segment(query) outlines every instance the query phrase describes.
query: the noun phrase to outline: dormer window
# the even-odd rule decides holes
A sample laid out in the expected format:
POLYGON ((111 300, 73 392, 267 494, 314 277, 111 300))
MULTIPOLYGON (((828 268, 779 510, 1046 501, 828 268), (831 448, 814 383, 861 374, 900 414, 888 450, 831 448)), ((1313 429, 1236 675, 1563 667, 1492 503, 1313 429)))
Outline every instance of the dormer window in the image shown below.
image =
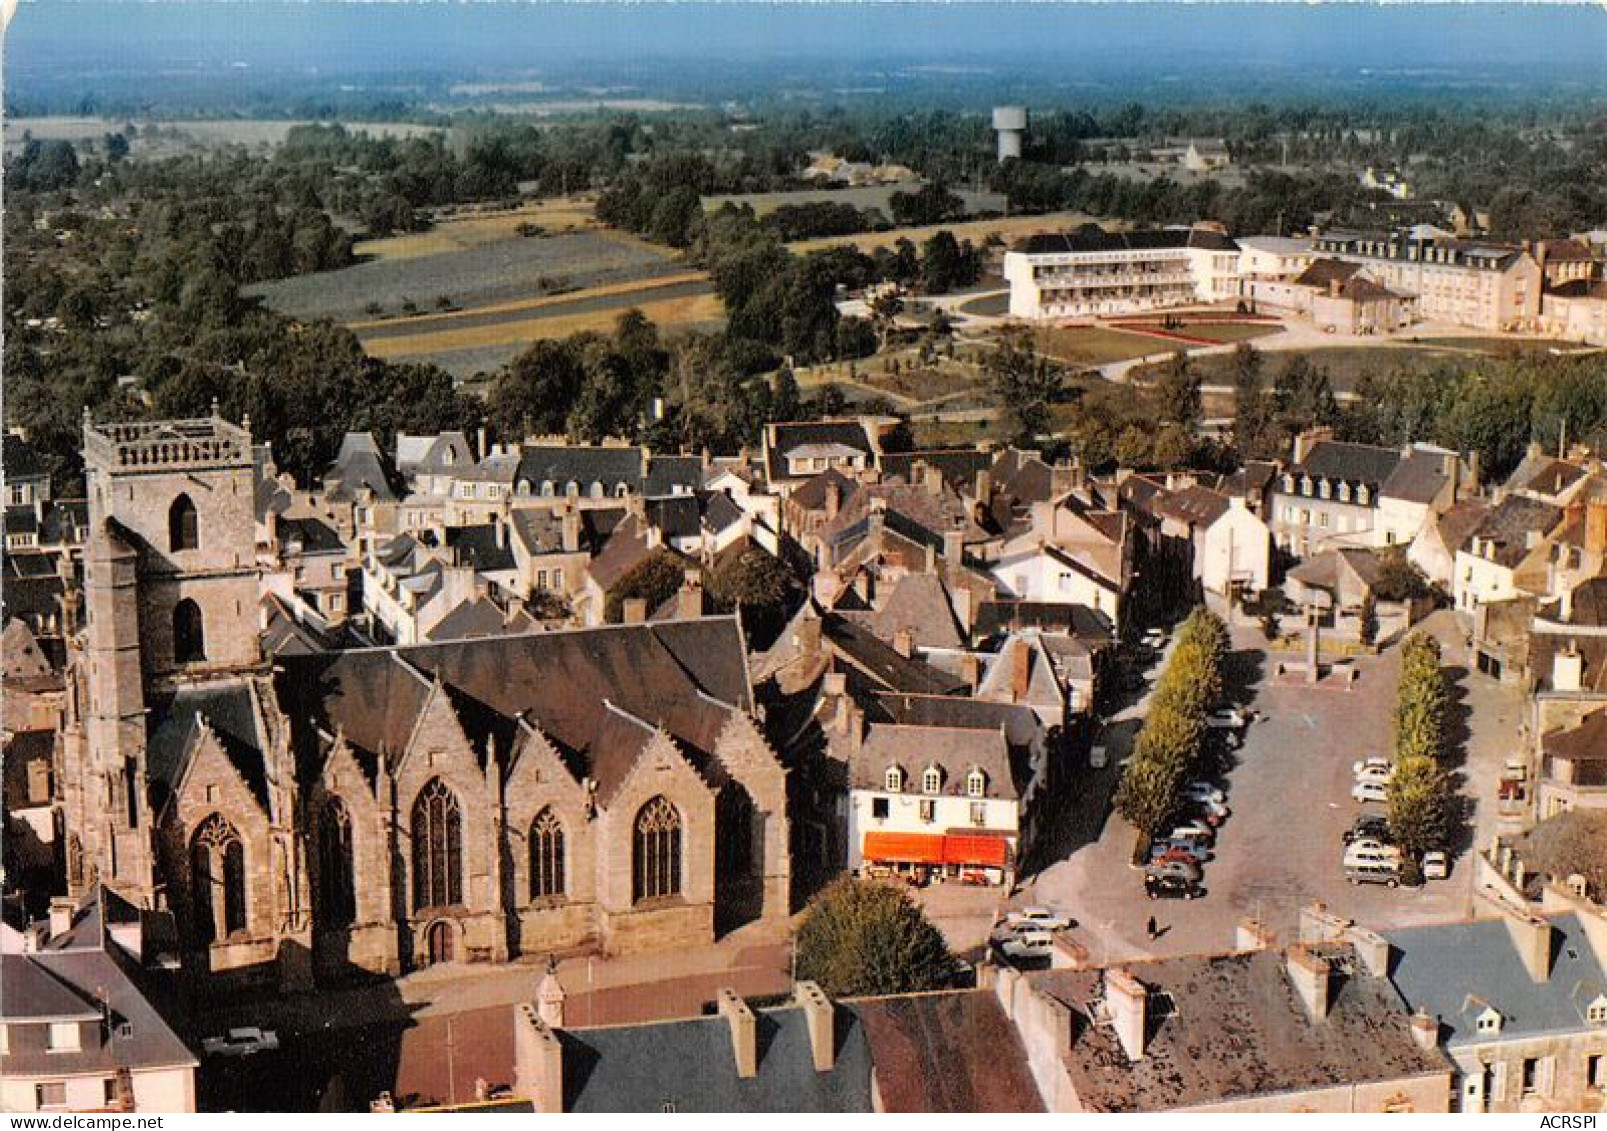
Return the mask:
POLYGON ((1369 488, 1364 484, 1357 487, 1357 501, 1364 506, 1370 504, 1371 493, 1369 488))
POLYGON ((1309 475, 1303 475, 1301 483, 1301 493, 1306 496, 1311 496, 1313 492, 1313 481, 1309 475))
POLYGON ((885 773, 884 784, 887 791, 895 793, 902 792, 904 779, 903 771, 898 766, 889 766, 885 773))
POLYGON ((928 794, 935 794, 941 791, 943 783, 943 772, 938 766, 928 766, 924 772, 922 785, 923 791, 928 794))
POLYGON ((1294 477, 1288 473, 1283 476, 1283 487, 1286 494, 1293 494, 1295 490, 1295 484, 1294 477))
POLYGON ((1479 1014, 1476 1020, 1475 1026, 1478 1033, 1487 1035, 1498 1034, 1501 1030, 1503 1022, 1502 1015, 1492 1007, 1488 1007, 1479 1014))
POLYGON ((1329 481, 1325 479, 1319 483, 1319 496, 1323 499, 1329 499, 1331 495, 1331 485, 1329 481))
POLYGON ((1338 487, 1338 497, 1339 501, 1347 503, 1351 501, 1351 489, 1349 483, 1341 482, 1338 487))
POLYGON ((547 480, 542 482, 541 491, 542 497, 552 497, 555 492, 555 487, 553 481, 547 480))
POLYGON ((987 780, 986 774, 980 768, 971 770, 967 777, 967 796, 971 798, 982 798, 986 796, 987 780))
POLYGON ((1589 1024, 1596 1026, 1607 1026, 1607 993, 1598 996, 1586 1007, 1586 1018, 1589 1024))

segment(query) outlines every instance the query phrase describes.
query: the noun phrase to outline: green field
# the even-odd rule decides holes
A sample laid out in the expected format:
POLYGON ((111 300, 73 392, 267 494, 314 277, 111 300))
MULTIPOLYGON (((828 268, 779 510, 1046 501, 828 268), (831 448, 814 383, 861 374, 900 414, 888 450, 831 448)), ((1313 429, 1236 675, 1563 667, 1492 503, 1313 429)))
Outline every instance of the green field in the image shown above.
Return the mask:
POLYGON ((1182 343, 1169 343, 1159 338, 1096 327, 1055 327, 1034 332, 1034 342, 1040 352, 1074 365, 1097 366, 1150 355, 1169 353, 1182 347, 1182 343))

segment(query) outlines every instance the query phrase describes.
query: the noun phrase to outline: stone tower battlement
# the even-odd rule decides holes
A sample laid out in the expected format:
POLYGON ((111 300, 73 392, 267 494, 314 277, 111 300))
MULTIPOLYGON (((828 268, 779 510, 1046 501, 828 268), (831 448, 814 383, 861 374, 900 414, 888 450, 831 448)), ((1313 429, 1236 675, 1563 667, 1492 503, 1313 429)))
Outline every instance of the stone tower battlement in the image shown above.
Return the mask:
POLYGON ((251 465, 252 447, 249 425, 237 426, 217 416, 181 420, 95 424, 86 414, 84 422, 84 457, 89 465, 114 472, 138 473, 231 468, 251 465))

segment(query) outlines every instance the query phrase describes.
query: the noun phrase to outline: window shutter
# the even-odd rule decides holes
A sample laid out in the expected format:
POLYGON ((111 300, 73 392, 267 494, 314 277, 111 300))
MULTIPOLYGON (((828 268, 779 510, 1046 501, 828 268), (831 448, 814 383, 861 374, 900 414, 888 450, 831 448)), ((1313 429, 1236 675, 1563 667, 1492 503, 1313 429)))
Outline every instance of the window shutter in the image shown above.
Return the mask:
POLYGON ((1505 1061, 1497 1061, 1492 1067, 1491 1100, 1505 1100, 1507 1096, 1507 1087, 1508 1065, 1505 1061))
POLYGON ((1556 1069, 1556 1056, 1549 1056, 1540 1059, 1537 1066, 1536 1081, 1536 1090, 1542 1096, 1551 1096, 1554 1092, 1556 1069))

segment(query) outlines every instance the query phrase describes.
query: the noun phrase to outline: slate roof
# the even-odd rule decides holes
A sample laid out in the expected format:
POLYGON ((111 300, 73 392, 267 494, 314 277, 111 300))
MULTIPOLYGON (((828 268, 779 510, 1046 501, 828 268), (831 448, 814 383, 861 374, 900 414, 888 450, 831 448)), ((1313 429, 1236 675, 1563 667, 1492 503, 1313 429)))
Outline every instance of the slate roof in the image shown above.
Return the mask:
POLYGON ((883 1111, 898 1113, 939 1112, 971 1115, 1016 1112, 1043 1112, 1045 1108, 1027 1064, 1027 1055, 1017 1032, 992 992, 984 990, 961 991, 856 999, 847 1005, 865 1027, 883 1111))
POLYGON ((1229 497, 1211 489, 1196 485, 1162 495, 1155 501, 1155 510, 1162 515, 1184 523, 1191 527, 1207 528, 1227 513, 1231 506, 1229 497))
POLYGON ((1229 237, 1207 229, 1170 228, 1155 230, 1120 232, 1105 231, 1092 223, 1069 232, 1034 234, 1017 243, 1011 250, 1026 254, 1092 253, 1129 250, 1160 250, 1190 248, 1226 251, 1237 251, 1237 244, 1229 237))
POLYGON ((1436 521, 1440 538, 1449 552, 1453 555, 1466 545, 1473 533, 1483 521, 1489 510, 1489 504, 1481 500, 1466 500, 1455 504, 1439 515, 1436 521))
POLYGON ((994 732, 1003 733, 1013 746, 1029 746, 1041 731, 1043 726, 1030 706, 955 695, 919 695, 889 692, 876 692, 871 699, 867 711, 867 718, 906 726, 994 732))
POLYGON ((562 1030, 566 1112, 702 1112, 774 1112, 778 1113, 867 1112, 871 1110, 871 1058, 863 1026, 852 1010, 837 1010, 837 1052, 832 1071, 815 1071, 805 1016, 800 1008, 755 1010, 759 1054, 757 1076, 738 1078, 728 1022, 720 1017, 590 1029, 562 1030))
POLYGON ((909 725, 888 723, 868 725, 862 743, 849 751, 850 786, 855 789, 883 791, 888 768, 896 766, 903 770, 910 794, 921 793, 921 775, 927 767, 936 766, 944 771, 943 795, 965 795, 967 774, 979 767, 986 776, 986 797, 996 799, 1017 800, 1030 781, 1027 749, 1012 746, 1000 731, 909 725))
POLYGON ((700 501, 695 494, 665 496, 646 500, 644 507, 649 522, 660 530, 665 540, 699 537, 702 531, 701 510, 700 501))
POLYGON ((973 623, 973 634, 979 639, 985 639, 999 633, 1033 629, 1069 632, 1082 639, 1108 643, 1114 637, 1114 626, 1106 615, 1086 605, 1001 600, 981 602, 973 623))
POLYGON ((701 487, 703 475, 702 459, 698 456, 680 455, 650 455, 648 459, 647 472, 641 493, 649 499, 677 494, 688 494, 701 487))
POLYGON ((1527 490, 1543 496, 1557 496, 1579 481, 1586 473, 1585 467, 1541 453, 1529 452, 1508 478, 1504 486, 1510 491, 1527 490))
POLYGON ((928 450, 884 454, 880 462, 884 480, 897 479, 907 483, 918 482, 914 464, 921 463, 939 471, 950 488, 968 494, 974 489, 977 473, 991 470, 995 457, 993 453, 974 448, 928 450))
POLYGON ((602 484, 605 494, 612 497, 621 483, 631 492, 641 493, 646 473, 646 451, 640 447, 564 445, 537 446, 528 444, 522 448, 519 467, 514 480, 516 489, 527 489, 532 494, 540 494, 544 483, 552 483, 555 495, 563 495, 567 484, 574 481, 582 494, 589 494, 592 483, 602 484))
POLYGON ((487 597, 477 597, 462 602, 440 619, 426 635, 431 642, 439 642, 488 637, 534 627, 532 623, 509 625, 503 610, 487 597))
POLYGON ((605 595, 653 551, 647 542, 645 520, 633 514, 627 516, 614 528, 607 541, 588 565, 588 573, 605 595))
POLYGON ((903 656, 867 628, 855 624, 838 613, 827 612, 822 615, 822 635, 845 658, 875 682, 888 690, 932 694, 949 693, 960 689, 965 682, 917 659, 903 656))
POLYGON ((466 435, 460 431, 445 431, 437 434, 416 436, 399 433, 396 437, 396 467, 403 475, 453 473, 461 471, 473 471, 475 460, 466 435))
POLYGON ((948 594, 940 578, 933 574, 907 574, 900 579, 881 607, 866 618, 866 623, 875 634, 885 641, 892 642, 900 631, 910 631, 914 644, 924 648, 960 648, 965 643, 948 594))
POLYGON ((713 533, 720 533, 745 518, 745 511, 728 495, 722 491, 702 492, 699 496, 704 505, 702 522, 705 529, 713 533))
POLYGON ((42 1076, 48 1078, 80 1074, 113 1074, 120 1066, 137 1070, 167 1067, 195 1067, 198 1059, 176 1035, 137 984, 138 968, 107 935, 102 905, 115 897, 99 888, 95 898, 75 911, 73 926, 65 936, 49 939, 41 949, 29 954, 0 954, 0 1023, 13 1024, 44 1023, 51 1019, 96 1021, 108 1011, 114 1023, 107 1040, 85 1039, 77 1052, 62 1052, 31 1048, 13 1039, 0 1072, 6 1076, 42 1076))
POLYGON ((1283 953, 1264 950, 1216 956, 1188 956, 1128 964, 1123 967, 1149 989, 1151 1022, 1143 1058, 1130 1061, 1110 1025, 1091 1023, 1090 1004, 1103 997, 1102 970, 1054 971, 1026 975, 1032 988, 1064 1003, 1074 1015, 1061 1060, 1085 1109, 1098 1112, 1162 1111, 1284 1093, 1449 1072, 1449 1066, 1438 1054, 1419 1049, 1408 1030, 1408 1014, 1387 979, 1359 973, 1334 979, 1329 1012, 1320 1023, 1313 1023, 1287 975, 1283 953))
POLYGON ((1507 568, 1514 568, 1529 554, 1528 535, 1535 533, 1543 537, 1558 525, 1564 514, 1562 508, 1520 495, 1509 495, 1488 512, 1475 530, 1473 536, 1481 542, 1488 540, 1494 544, 1491 560, 1507 568))
MULTIPOLYGON (((338 726, 352 744, 376 757, 382 750, 393 756, 403 751, 436 677, 450 690, 461 721, 483 755, 487 728, 506 735, 520 716, 592 769, 604 799, 616 784, 610 735, 618 737, 621 713, 652 727, 663 726, 693 758, 710 752, 732 712, 753 710, 740 628, 732 616, 673 622, 551 632, 287 658, 279 666, 278 691, 294 730, 313 722, 331 734, 338 726)), ((309 732, 301 731, 302 751, 310 766, 318 760, 309 732)))
POLYGON ((1545 732, 1541 740, 1543 750, 1549 756, 1559 757, 1571 761, 1607 761, 1607 709, 1597 709, 1585 715, 1575 727, 1545 732))
POLYGON ((350 432, 345 434, 335 460, 322 476, 326 496, 332 501, 347 502, 355 500, 359 491, 367 488, 379 502, 394 502, 399 498, 390 468, 386 463, 372 434, 365 432, 350 432))
POLYGON ((167 792, 176 788, 190 762, 201 736, 202 720, 217 735, 225 754, 266 812, 268 804, 266 772, 261 752, 264 738, 258 731, 252 686, 246 679, 234 679, 180 687, 170 699, 151 714, 156 722, 148 741, 147 765, 150 773, 167 792))
POLYGON ((804 481, 789 497, 789 503, 806 511, 824 511, 829 486, 835 484, 840 491, 839 506, 845 506, 860 489, 859 484, 833 467, 804 481))
POLYGON ((38 450, 20 434, 7 432, 0 439, 0 464, 8 481, 23 481, 48 478, 48 470, 38 450))
POLYGON ((1304 473, 1315 479, 1324 478, 1368 485, 1375 489, 1387 480, 1401 460, 1400 449, 1319 439, 1301 461, 1289 469, 1296 475, 1304 473))
POLYGON ((1520 958, 1505 920, 1494 918, 1383 932, 1398 953, 1390 976, 1409 1007, 1439 1016, 1443 1041, 1451 1048, 1481 1042, 1474 1023, 1487 1006, 1495 1008, 1503 1017, 1500 1040, 1587 1029, 1584 1009, 1598 994, 1607 993, 1607 978, 1585 931, 1574 914, 1549 917, 1553 927, 1551 972, 1546 982, 1534 983, 1520 958))
POLYGON ((770 482, 775 483, 791 478, 787 465, 788 454, 798 447, 822 444, 837 445, 863 453, 867 458, 867 465, 875 462, 875 447, 863 424, 859 420, 839 419, 807 422, 778 423, 768 426, 766 434, 767 473, 770 482))
POLYGON ((1445 468, 1446 459, 1456 457, 1445 454, 1413 449, 1407 457, 1402 459, 1379 489, 1382 496, 1425 505, 1432 503, 1449 481, 1445 468))
POLYGON ((338 533, 326 523, 315 517, 281 518, 275 520, 280 553, 318 554, 329 553, 345 553, 346 547, 338 533), (299 543, 299 548, 292 550, 292 543, 299 543))
POLYGON ((517 566, 506 527, 500 532, 501 544, 496 519, 492 522, 470 526, 446 527, 445 532, 445 543, 454 553, 462 564, 471 565, 478 573, 485 573, 515 570, 517 566))
POLYGON ((1342 286, 1350 281, 1362 268, 1359 264, 1328 258, 1318 258, 1293 279, 1293 285, 1319 289, 1325 292, 1335 283, 1342 286))

